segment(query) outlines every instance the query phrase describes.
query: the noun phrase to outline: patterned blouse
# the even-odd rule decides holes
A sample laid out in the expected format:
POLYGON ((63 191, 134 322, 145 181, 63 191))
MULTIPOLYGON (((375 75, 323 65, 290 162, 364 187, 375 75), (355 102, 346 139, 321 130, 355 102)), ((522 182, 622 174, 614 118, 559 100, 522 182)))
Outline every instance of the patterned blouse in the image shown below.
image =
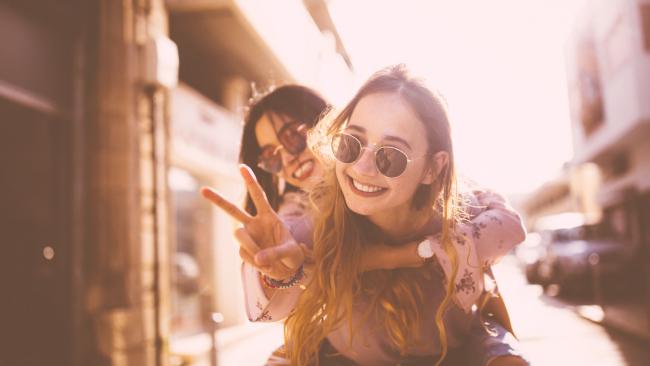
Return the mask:
MULTIPOLYGON (((453 243, 458 255, 459 261, 453 304, 444 315, 449 347, 459 346, 469 333, 472 316, 472 306, 476 304, 485 287, 483 268, 495 263, 511 249, 525 239, 525 231, 519 216, 506 202, 502 196, 491 191, 475 191, 465 197, 465 208, 469 215, 467 220, 456 225, 453 243)), ((446 282, 451 274, 451 264, 437 236, 431 234, 429 238, 436 260, 420 268, 423 274, 418 281, 423 281, 425 292, 425 302, 421 304, 422 326, 421 342, 408 351, 410 356, 424 356, 435 355, 439 341, 434 319, 435 313, 444 296, 446 282)), ((344 356, 360 364, 393 365, 408 359, 401 356, 381 327, 383 320, 370 318, 359 329, 350 346, 350 336, 347 324, 343 325, 327 337, 331 344, 344 356)), ((277 290, 270 299, 265 296, 257 269, 244 263, 242 269, 247 314, 250 321, 278 321, 286 318, 295 305, 302 291, 298 286, 284 290, 277 290)), ((298 209, 300 196, 295 196, 285 203, 279 212, 297 241, 311 246, 313 227, 311 216, 298 209)), ((360 315, 366 299, 359 299, 360 315)))

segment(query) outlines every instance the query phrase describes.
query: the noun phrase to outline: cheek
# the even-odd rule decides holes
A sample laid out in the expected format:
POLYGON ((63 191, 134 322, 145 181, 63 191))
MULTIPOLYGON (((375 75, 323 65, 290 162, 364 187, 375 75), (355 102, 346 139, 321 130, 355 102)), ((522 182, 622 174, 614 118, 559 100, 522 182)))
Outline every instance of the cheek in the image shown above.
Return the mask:
POLYGON ((344 170, 345 168, 341 163, 337 162, 335 164, 335 172, 338 183, 342 188, 345 186, 345 175, 344 170))
POLYGON ((391 179, 386 179, 390 187, 400 191, 414 191, 419 185, 421 181, 422 173, 418 170, 407 170, 400 177, 391 179))
POLYGON ((343 171, 345 168, 345 166, 341 163, 338 161, 336 161, 334 167, 337 178, 340 179, 340 177, 343 173, 343 171))
POLYGON ((392 192, 392 197, 397 201, 406 201, 413 197, 413 196, 419 187, 421 182, 421 175, 419 171, 412 172, 406 172, 401 176, 397 178, 387 180, 388 185, 392 192))
POLYGON ((312 179, 319 180, 321 180, 324 175, 324 169, 320 162, 317 160, 315 160, 315 164, 314 169, 312 175, 312 179))
POLYGON ((287 174, 284 167, 283 168, 277 175, 279 178, 283 179, 293 185, 295 185, 292 178, 287 174))

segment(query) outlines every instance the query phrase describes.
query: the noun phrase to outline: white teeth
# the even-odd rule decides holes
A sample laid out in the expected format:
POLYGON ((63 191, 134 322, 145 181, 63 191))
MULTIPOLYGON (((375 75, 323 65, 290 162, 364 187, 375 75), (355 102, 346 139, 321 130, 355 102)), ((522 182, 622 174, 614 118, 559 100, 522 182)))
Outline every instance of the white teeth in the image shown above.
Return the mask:
POLYGON ((292 175, 296 178, 301 179, 305 173, 309 172, 313 168, 314 162, 310 160, 302 164, 292 175))
POLYGON ((352 178, 352 182, 355 188, 362 192, 373 193, 382 190, 383 188, 375 186, 368 185, 362 184, 353 179, 352 178))

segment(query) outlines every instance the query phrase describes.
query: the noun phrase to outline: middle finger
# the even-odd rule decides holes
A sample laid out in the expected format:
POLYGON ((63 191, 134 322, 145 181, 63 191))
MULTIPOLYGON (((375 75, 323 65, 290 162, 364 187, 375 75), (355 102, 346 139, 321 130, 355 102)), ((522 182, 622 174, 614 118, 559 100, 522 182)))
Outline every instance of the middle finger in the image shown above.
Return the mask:
POLYGON ((240 173, 242 176, 246 185, 248 191, 253 202, 254 203, 258 213, 272 211, 272 208, 268 201, 268 200, 264 191, 259 184, 254 174, 250 168, 244 164, 240 164, 240 173))

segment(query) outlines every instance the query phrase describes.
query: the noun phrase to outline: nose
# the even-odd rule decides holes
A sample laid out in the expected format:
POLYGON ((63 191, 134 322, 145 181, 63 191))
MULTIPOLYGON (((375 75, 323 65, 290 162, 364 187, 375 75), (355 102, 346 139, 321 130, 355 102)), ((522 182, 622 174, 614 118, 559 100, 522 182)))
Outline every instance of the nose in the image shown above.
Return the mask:
POLYGON ((353 170, 360 175, 367 176, 375 176, 377 173, 375 162, 375 158, 374 151, 368 148, 362 148, 361 155, 357 161, 353 164, 353 170))
POLYGON ((285 148, 281 148, 279 152, 284 166, 286 167, 287 166, 296 160, 299 156, 299 154, 293 155, 288 152, 285 148))

